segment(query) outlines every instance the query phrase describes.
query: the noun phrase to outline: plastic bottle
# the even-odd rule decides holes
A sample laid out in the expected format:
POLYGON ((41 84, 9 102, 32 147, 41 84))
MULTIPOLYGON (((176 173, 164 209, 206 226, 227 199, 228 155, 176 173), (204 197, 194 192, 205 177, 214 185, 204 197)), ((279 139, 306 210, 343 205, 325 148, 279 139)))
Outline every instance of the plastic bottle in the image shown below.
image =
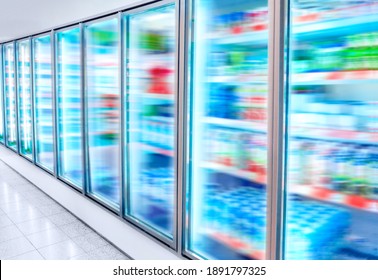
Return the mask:
POLYGON ((371 189, 370 194, 371 199, 378 200, 378 147, 372 147, 368 150, 370 150, 369 172, 369 177, 370 185, 371 189))
POLYGON ((363 145, 359 146, 357 146, 354 152, 353 169, 352 175, 353 174, 354 174, 352 180, 352 192, 359 195, 364 196, 369 196, 369 194, 370 188, 369 188, 367 179, 368 177, 368 165, 369 157, 367 148, 363 145))

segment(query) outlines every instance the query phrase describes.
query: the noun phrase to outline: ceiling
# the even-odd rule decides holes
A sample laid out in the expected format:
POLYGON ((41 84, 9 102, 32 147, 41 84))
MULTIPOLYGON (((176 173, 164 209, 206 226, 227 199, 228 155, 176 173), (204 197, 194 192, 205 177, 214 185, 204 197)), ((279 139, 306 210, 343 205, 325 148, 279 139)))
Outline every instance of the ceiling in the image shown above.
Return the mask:
POLYGON ((74 22, 78 20, 87 18, 125 7, 134 3, 140 3, 142 0, 0 0, 0 42, 14 39, 47 30, 55 27, 74 22))

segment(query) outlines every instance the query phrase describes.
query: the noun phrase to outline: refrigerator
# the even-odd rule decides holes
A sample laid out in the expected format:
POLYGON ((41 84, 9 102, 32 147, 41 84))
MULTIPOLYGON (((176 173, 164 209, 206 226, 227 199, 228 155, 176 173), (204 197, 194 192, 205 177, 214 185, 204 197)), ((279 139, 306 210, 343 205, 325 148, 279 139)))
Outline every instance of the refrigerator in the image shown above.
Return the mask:
POLYGON ((16 42, 17 54, 17 76, 18 110, 18 118, 19 140, 19 153, 29 159, 33 161, 33 136, 32 113, 32 102, 31 79, 31 42, 28 38, 24 40, 18 41, 16 42))
POLYGON ((126 89, 126 122, 127 144, 127 197, 125 215, 154 234, 172 243, 175 235, 175 205, 176 188, 175 180, 176 168, 175 163, 176 155, 177 91, 176 77, 177 71, 177 35, 176 4, 168 3, 145 7, 129 14, 125 14, 125 56, 127 77, 125 81, 126 89))
POLYGON ((15 49, 15 45, 12 41, 12 43, 3 44, 4 70, 4 101, 5 120, 6 138, 5 142, 8 147, 17 152, 18 148, 17 119, 17 99, 16 90, 15 49))
POLYGON ((5 139, 4 120, 4 105, 3 90, 4 82, 3 69, 3 47, 4 46, 0 45, 0 143, 4 144, 5 139))
POLYGON ((284 258, 289 259, 378 259, 378 66, 378 1, 337 1, 323 2, 296 0, 291 2, 290 11, 289 56, 287 120, 288 136, 286 155, 287 159, 285 247, 284 258))
POLYGON ((186 170, 184 250, 186 255, 193 258, 208 259, 265 259, 267 216, 267 196, 266 185, 267 155, 268 51, 268 1, 226 0, 220 2, 213 0, 195 0, 189 2, 189 16, 188 67, 188 93, 187 142, 185 166, 186 170))
POLYGON ((56 100, 57 140, 58 176, 74 186, 79 188, 83 187, 84 172, 83 163, 83 141, 82 134, 83 122, 82 113, 83 109, 82 88, 82 80, 81 71, 82 67, 81 56, 81 34, 79 26, 75 26, 59 31, 55 34, 56 48, 56 67, 55 65, 56 73, 56 100))
POLYGON ((119 20, 115 15, 110 17, 87 23, 84 28, 85 36, 85 79, 86 86, 85 97, 86 129, 87 161, 88 175, 88 194, 111 208, 118 210, 120 207, 121 173, 120 119, 121 117, 120 105, 119 64, 120 47, 119 20))
POLYGON ((36 164, 40 166, 49 172, 53 173, 55 166, 54 162, 55 158, 54 151, 54 124, 53 117, 54 113, 53 104, 52 62, 52 40, 50 34, 44 34, 33 38, 33 76, 34 98, 34 124, 35 146, 35 158, 36 164))

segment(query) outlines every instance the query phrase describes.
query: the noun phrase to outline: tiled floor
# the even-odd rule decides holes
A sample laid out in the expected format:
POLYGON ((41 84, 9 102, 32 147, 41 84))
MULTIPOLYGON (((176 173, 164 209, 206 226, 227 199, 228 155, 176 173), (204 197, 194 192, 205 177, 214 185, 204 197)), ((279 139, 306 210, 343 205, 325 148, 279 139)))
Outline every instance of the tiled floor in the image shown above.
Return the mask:
POLYGON ((69 259, 82 260, 99 259, 110 260, 127 259, 129 258, 80 221, 74 216, 17 173, 0 161, 0 259, 21 259, 25 260, 46 259, 69 259))

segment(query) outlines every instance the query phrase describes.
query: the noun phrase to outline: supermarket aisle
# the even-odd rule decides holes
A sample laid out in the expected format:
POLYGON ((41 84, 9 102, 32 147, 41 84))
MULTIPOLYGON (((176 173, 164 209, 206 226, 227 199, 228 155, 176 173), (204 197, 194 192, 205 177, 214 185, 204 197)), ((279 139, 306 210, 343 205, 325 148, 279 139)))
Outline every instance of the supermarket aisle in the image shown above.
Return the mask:
POLYGON ((109 259, 113 260, 128 259, 128 257, 114 247, 70 213, 17 173, 0 161, 0 259, 21 259, 25 260, 36 259, 81 259, 85 260, 94 259, 109 259))

